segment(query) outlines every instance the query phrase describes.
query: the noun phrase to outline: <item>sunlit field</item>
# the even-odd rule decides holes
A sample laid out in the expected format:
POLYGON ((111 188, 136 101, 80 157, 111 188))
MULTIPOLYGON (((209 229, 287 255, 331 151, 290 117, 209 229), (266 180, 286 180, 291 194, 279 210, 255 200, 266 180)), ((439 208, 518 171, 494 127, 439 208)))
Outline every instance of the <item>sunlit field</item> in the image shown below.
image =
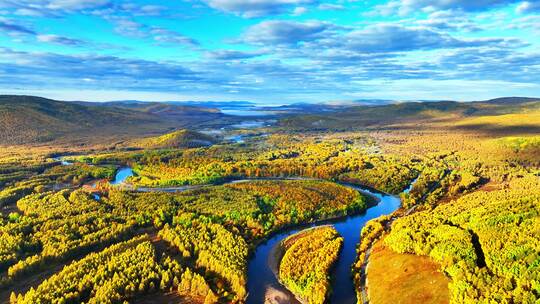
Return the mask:
POLYGON ((155 304, 169 303, 214 304, 540 304, 540 0, 375 0, 371 1, 259 0, 0 0, 0 303, 19 304, 155 304))
MULTIPOLYGON (((328 301, 340 268, 334 268, 342 255, 343 238, 332 227, 332 219, 361 216, 383 201, 354 185, 384 192, 401 201, 401 207, 354 229, 358 237, 356 264, 344 268, 353 272, 357 298, 367 298, 374 303, 400 302, 457 303, 484 301, 534 303, 538 296, 539 209, 540 201, 538 137, 533 128, 538 124, 537 103, 526 102, 520 107, 492 106, 476 115, 443 115, 440 109, 427 116, 425 107, 403 120, 389 117, 366 129, 361 121, 344 129, 335 125, 337 113, 326 114, 331 125, 298 131, 290 125, 290 115, 272 124, 248 132, 231 129, 224 135, 183 130, 146 135, 104 148, 100 145, 66 147, 53 141, 27 146, 3 146, 0 179, 1 230, 0 253, 2 300, 17 303, 56 302, 86 302, 151 301, 149 295, 162 300, 202 302, 259 302, 250 296, 250 261, 259 245, 303 224, 328 225, 287 241, 273 278, 303 301, 313 303, 328 301), (244 136, 241 142, 226 139, 235 133, 244 136)), ((488 108, 489 103, 476 105, 480 109, 488 108)), ((392 105, 378 109, 393 111, 392 105)))

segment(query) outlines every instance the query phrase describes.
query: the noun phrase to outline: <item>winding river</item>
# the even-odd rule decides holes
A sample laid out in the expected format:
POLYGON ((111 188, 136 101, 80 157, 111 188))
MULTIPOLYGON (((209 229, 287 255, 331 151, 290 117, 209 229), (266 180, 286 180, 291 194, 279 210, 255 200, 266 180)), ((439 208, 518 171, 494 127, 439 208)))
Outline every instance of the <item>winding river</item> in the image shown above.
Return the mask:
POLYGON ((287 302, 295 298, 288 290, 279 283, 273 271, 269 266, 269 262, 273 259, 274 249, 285 238, 306 228, 330 224, 334 226, 344 239, 343 247, 336 265, 332 274, 332 288, 333 292, 330 299, 330 303, 356 303, 357 299, 351 275, 351 267, 356 258, 356 247, 360 240, 360 231, 367 221, 385 215, 391 214, 400 207, 400 201, 398 197, 374 191, 363 187, 353 186, 344 184, 368 195, 375 197, 380 203, 368 209, 364 213, 336 220, 323 221, 293 228, 275 235, 257 247, 248 267, 248 296, 247 303, 264 303, 267 292, 271 290, 285 295, 289 298, 287 302))
MULTIPOLYGON (((399 197, 375 191, 364 187, 347 184, 341 184, 352 188, 376 199, 378 203, 361 214, 335 220, 331 220, 297 226, 274 235, 269 239, 258 246, 248 265, 248 293, 247 304, 264 303, 267 292, 271 290, 275 293, 286 295, 290 302, 295 303, 294 296, 284 287, 278 281, 269 264, 273 257, 275 247, 285 238, 304 229, 317 226, 332 224, 344 239, 344 244, 338 260, 333 271, 332 294, 329 303, 353 304, 357 301, 356 294, 351 275, 351 267, 356 258, 356 247, 360 240, 360 232, 363 226, 370 220, 385 215, 389 215, 399 208, 401 203, 399 197)), ((202 186, 182 186, 167 188, 138 188, 137 190, 146 192, 151 191, 181 192, 202 186)), ((128 177, 133 175, 132 169, 127 167, 119 169, 114 180, 110 184, 123 184, 128 177)), ((235 183, 250 181, 242 179, 230 182, 235 183)))
MULTIPOLYGON (((399 197, 380 192, 364 187, 347 184, 341 185, 350 187, 364 194, 375 198, 379 202, 360 214, 339 219, 322 221, 298 226, 275 234, 257 247, 248 264, 248 280, 247 285, 248 293, 247 304, 264 303, 268 293, 285 297, 283 303, 298 303, 290 292, 279 283, 270 265, 274 257, 274 248, 285 238, 304 229, 329 224, 333 225, 344 239, 343 247, 332 274, 332 294, 329 303, 352 304, 357 302, 355 290, 351 276, 351 267, 356 258, 356 247, 360 240, 360 232, 363 226, 370 220, 392 213, 400 207, 401 202, 399 197)), ((132 169, 128 167, 118 169, 114 180, 110 184, 117 185, 124 184, 128 178, 134 174, 132 169)), ((186 186, 166 188, 138 188, 135 190, 145 192, 156 191, 179 192, 202 187, 204 186, 186 186)), ((230 182, 233 183, 251 181, 244 179, 230 182)), ((303 178, 290 178, 294 180, 303 178)))
POLYGON ((125 183, 127 179, 128 178, 134 175, 132 168, 128 167, 124 167, 119 169, 118 169, 115 176, 115 179, 110 182, 111 185, 119 185, 125 183))

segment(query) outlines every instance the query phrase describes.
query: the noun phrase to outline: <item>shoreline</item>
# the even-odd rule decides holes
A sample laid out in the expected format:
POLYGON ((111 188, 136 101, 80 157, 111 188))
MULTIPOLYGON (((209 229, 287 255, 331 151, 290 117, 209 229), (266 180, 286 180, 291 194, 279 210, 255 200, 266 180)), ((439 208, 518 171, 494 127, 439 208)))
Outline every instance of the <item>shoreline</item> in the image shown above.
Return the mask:
MULTIPOLYGON (((128 188, 124 190, 139 192, 181 192, 199 189, 212 186, 242 183, 260 181, 309 181, 332 182, 358 192, 366 201, 365 209, 354 211, 348 215, 346 209, 344 213, 338 212, 325 217, 315 218, 302 223, 290 223, 276 229, 261 239, 254 240, 250 247, 249 258, 255 253, 255 249, 278 233, 282 233, 288 230, 299 229, 303 229, 281 241, 272 248, 267 261, 267 265, 280 286, 267 286, 265 293, 265 303, 280 304, 284 303, 305 304, 306 301, 289 290, 280 279, 279 274, 279 266, 285 252, 282 243, 292 237, 298 236, 311 230, 326 226, 331 226, 332 222, 338 222, 349 217, 354 217, 365 213, 370 209, 380 204, 382 200, 377 194, 385 196, 395 196, 368 186, 341 181, 304 177, 258 177, 256 178, 244 177, 236 179, 232 178, 227 179, 215 184, 187 185, 166 188, 156 187, 138 187, 124 180, 118 181, 117 186, 128 188)), ((133 170, 130 166, 117 168, 116 174, 123 169, 128 169, 133 170)))
POLYGON ((267 290, 265 294, 265 303, 280 304, 290 303, 291 304, 304 304, 304 302, 302 301, 283 284, 279 277, 279 267, 282 258, 285 252, 281 242, 278 242, 271 250, 271 252, 268 257, 267 264, 269 268, 272 272, 279 283, 279 287, 285 290, 281 290, 271 285, 267 290))
POLYGON ((287 303, 296 304, 306 304, 307 302, 303 299, 288 289, 285 285, 280 278, 279 273, 279 268, 282 259, 286 251, 286 247, 285 249, 282 243, 292 238, 298 237, 314 229, 331 226, 328 224, 326 225, 306 228, 296 233, 291 235, 277 243, 271 250, 270 255, 269 253, 267 264, 269 268, 273 273, 276 279, 279 283, 281 287, 285 289, 289 295, 284 292, 280 290, 275 290, 276 293, 282 294, 287 296, 287 303), (290 295, 294 296, 291 300, 290 295))
MULTIPOLYGON (((371 240, 368 246, 365 251, 365 256, 364 260, 362 264, 358 269, 360 276, 360 281, 358 284, 355 282, 356 291, 359 303, 364 304, 369 304, 369 290, 368 286, 369 284, 367 275, 370 264, 370 258, 374 245, 378 242, 383 240, 385 235, 388 233, 388 228, 391 227, 392 223, 397 219, 410 214, 416 210, 417 204, 408 209, 404 209, 401 207, 394 212, 392 217, 386 222, 384 226, 384 230, 375 238, 371 240)), ((355 264, 358 260, 359 255, 357 253, 357 258, 355 264)))
MULTIPOLYGON (((273 273, 276 279, 279 283, 281 287, 294 297, 293 299, 288 298, 286 303, 297 304, 307 304, 308 302, 288 289, 286 285, 281 281, 279 274, 279 268, 282 259, 286 251, 286 248, 284 248, 283 244, 290 239, 300 237, 305 234, 311 231, 316 229, 320 229, 326 227, 334 227, 330 224, 323 225, 312 227, 307 228, 289 236, 278 243, 272 248, 268 258, 267 264, 269 268, 273 273)), ((283 291, 275 290, 276 293, 283 294, 287 295, 283 291)))
POLYGON ((327 222, 329 226, 334 222, 339 222, 350 217, 355 217, 362 214, 367 212, 367 210, 376 206, 380 204, 381 200, 372 195, 358 189, 353 189, 359 192, 364 196, 368 197, 368 201, 366 205, 366 208, 360 211, 349 214, 340 214, 330 215, 326 217, 322 217, 308 221, 304 222, 296 223, 292 223, 284 225, 271 232, 267 235, 262 238, 253 241, 253 248, 255 248, 267 241, 277 234, 286 232, 290 230, 300 229, 305 230, 322 226, 326 225, 321 225, 314 227, 310 225, 315 225, 327 222))

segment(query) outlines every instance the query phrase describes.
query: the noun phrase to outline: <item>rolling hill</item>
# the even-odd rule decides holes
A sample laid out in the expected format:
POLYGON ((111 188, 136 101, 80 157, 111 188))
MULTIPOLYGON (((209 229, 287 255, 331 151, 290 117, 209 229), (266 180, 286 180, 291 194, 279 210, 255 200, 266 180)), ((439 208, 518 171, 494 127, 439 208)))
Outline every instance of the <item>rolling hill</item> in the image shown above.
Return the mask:
MULTIPOLYGON (((283 128, 300 130, 304 129, 327 129, 346 130, 372 128, 383 128, 390 129, 396 127, 402 128, 409 123, 411 127, 420 124, 443 124, 449 126, 453 125, 457 122, 467 120, 471 121, 475 118, 483 117, 493 117, 514 114, 540 112, 540 98, 525 98, 513 97, 511 98, 503 98, 485 101, 471 102, 442 101, 438 102, 410 102, 373 106, 353 106, 331 113, 309 115, 300 115, 288 117, 281 120, 280 124, 283 128)), ((525 123, 525 121, 515 120, 514 124, 525 123)), ((459 127, 464 127, 468 124, 462 123, 459 127)), ((499 117, 492 121, 500 121, 499 117)), ((484 118, 484 122, 492 119, 484 118)))
POLYGON ((128 136, 141 136, 162 133, 170 130, 188 126, 192 127, 207 123, 215 124, 226 117, 217 110, 190 106, 181 106, 155 103, 134 108, 110 106, 106 107, 94 104, 59 101, 30 96, 22 96, 2 95, 0 99, 0 145, 16 145, 41 143, 59 140, 74 140, 83 138, 87 141, 105 136, 119 136, 120 138, 128 136))
POLYGON ((127 143, 127 145, 131 147, 151 149, 160 148, 191 148, 208 146, 213 144, 217 141, 214 137, 198 132, 184 129, 158 136, 140 139, 127 143))

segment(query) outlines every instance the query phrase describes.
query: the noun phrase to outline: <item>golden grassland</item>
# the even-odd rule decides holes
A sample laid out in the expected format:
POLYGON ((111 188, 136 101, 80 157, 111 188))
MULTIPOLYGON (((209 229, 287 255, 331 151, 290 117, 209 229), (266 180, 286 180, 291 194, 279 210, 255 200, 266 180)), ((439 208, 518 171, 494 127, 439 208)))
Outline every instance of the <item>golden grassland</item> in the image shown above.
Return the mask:
MULTIPOLYGON (((459 168, 479 176, 482 186, 462 193, 449 192, 448 196, 436 196, 436 200, 430 200, 438 190, 433 191, 427 196, 416 196, 417 212, 399 219, 387 230, 390 235, 385 240, 388 247, 397 252, 428 256, 441 263, 440 270, 451 279, 450 290, 450 303, 482 303, 495 302, 534 303, 538 298, 538 268, 535 261, 539 258, 537 252, 538 237, 528 237, 538 226, 538 213, 536 206, 540 205, 538 180, 540 160, 540 147, 538 143, 538 128, 540 120, 536 112, 531 113, 509 114, 460 120, 454 124, 434 129, 415 131, 413 137, 405 132, 381 133, 375 135, 385 150, 394 152, 444 156, 442 160, 451 171, 459 168), (490 245, 493 240, 498 240, 497 246, 490 245), (430 203, 429 208, 422 204, 430 203), (507 208, 513 208, 510 214, 507 208), (430 223, 434 220, 440 224, 430 223)), ((375 283, 368 283, 370 293, 387 292, 375 283)), ((391 264, 394 258, 381 256, 381 264, 391 264)), ((409 198, 415 194, 414 187, 411 195, 403 196, 406 207, 409 198)), ((373 270, 367 277, 377 275, 377 270, 373 270)))
POLYGON ((367 289, 369 302, 375 304, 415 304, 419 303, 428 304, 448 304, 450 299, 448 287, 449 281, 444 274, 440 272, 440 266, 429 258, 412 254, 404 254, 396 253, 379 241, 372 247, 367 270, 367 289))

